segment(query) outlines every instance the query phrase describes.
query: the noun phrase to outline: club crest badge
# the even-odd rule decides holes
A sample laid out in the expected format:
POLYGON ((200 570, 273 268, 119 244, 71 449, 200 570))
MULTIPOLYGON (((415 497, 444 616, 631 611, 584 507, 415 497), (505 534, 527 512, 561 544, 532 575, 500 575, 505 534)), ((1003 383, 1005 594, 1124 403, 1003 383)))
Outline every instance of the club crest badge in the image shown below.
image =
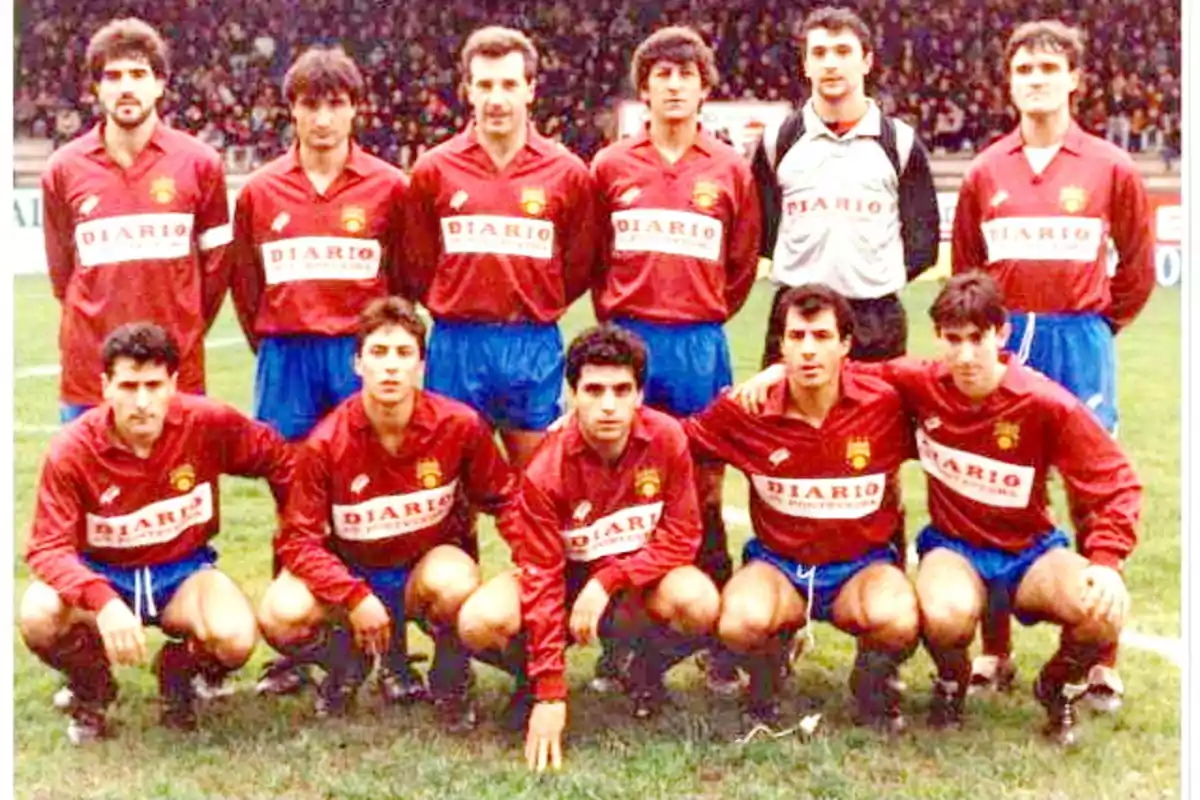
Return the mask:
POLYGON ((1060 206, 1064 212, 1072 214, 1077 213, 1083 210, 1087 204, 1088 198, 1087 192, 1082 188, 1073 186, 1063 187, 1060 193, 1060 206))
POLYGON ((367 220, 365 210, 357 206, 348 206, 343 209, 341 217, 342 225, 345 231, 352 234, 356 234, 361 232, 366 228, 367 220))
POLYGON ((994 427, 994 435, 997 446, 1002 450, 1008 451, 1014 449, 1017 445, 1019 441, 1019 425, 1010 422, 998 421, 994 427))
POLYGON ((194 467, 189 464, 185 464, 172 471, 169 475, 169 481, 173 488, 180 492, 189 492, 196 484, 196 475, 194 467))
POLYGON ((694 186, 692 200, 694 205, 698 208, 706 211, 714 208, 719 198, 720 190, 717 184, 711 181, 698 181, 694 186))
POLYGON ((870 461, 871 456, 870 441, 866 438, 852 438, 847 441, 846 454, 846 459, 853 470, 860 471, 866 468, 870 461))
POLYGON ((173 201, 176 195, 176 189, 174 181, 166 176, 152 181, 150 185, 150 194, 152 199, 159 204, 167 204, 173 201))
POLYGON ((638 495, 646 499, 650 499, 655 497, 660 493, 662 480, 660 473, 656 468, 648 468, 637 471, 635 475, 635 489, 638 495))
POLYGON ((416 467, 418 482, 425 489, 430 489, 435 488, 441 485, 443 477, 440 465, 437 459, 430 458, 418 460, 416 467))
POLYGON ((524 188, 521 194, 521 207, 524 212, 531 216, 538 216, 542 215, 546 207, 546 197, 543 188, 524 188))

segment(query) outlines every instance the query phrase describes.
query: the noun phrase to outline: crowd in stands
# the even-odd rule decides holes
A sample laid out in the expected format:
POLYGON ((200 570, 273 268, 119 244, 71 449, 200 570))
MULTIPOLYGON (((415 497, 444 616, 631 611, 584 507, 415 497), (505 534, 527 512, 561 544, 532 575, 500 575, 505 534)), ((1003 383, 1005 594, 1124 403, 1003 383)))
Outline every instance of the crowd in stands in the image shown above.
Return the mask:
MULTIPOLYGON (((162 30, 172 48, 172 73, 162 109, 168 123, 188 130, 227 153, 232 171, 248 168, 283 151, 292 137, 289 116, 279 88, 288 64, 310 44, 341 44, 358 60, 370 87, 360 111, 360 142, 402 168, 463 125, 467 110, 459 95, 458 53, 467 33, 484 24, 507 24, 530 32, 542 53, 535 113, 539 129, 589 159, 615 132, 614 104, 635 97, 628 80, 628 61, 638 41, 665 24, 689 24, 699 29, 716 51, 721 79, 710 98, 803 101, 807 85, 798 70, 797 34, 805 11, 822 3, 787 0, 667 0, 656 4, 625 0, 447 0, 425 3, 380 3, 376 0, 178 0, 28 0, 18 5, 14 116, 17 134, 65 142, 93 124, 99 110, 83 60, 88 37, 109 18, 133 14, 162 30)), ((1007 35, 1018 22, 1045 16, 1080 26, 1087 34, 1088 54, 1076 112, 1085 126, 1130 150, 1178 155, 1180 115, 1180 3, 1176 0, 862 0, 852 5, 876 32, 876 66, 869 90, 889 112, 913 121, 930 147, 952 152, 977 150, 1014 125, 1015 113, 1008 98, 1002 52, 1007 35)))

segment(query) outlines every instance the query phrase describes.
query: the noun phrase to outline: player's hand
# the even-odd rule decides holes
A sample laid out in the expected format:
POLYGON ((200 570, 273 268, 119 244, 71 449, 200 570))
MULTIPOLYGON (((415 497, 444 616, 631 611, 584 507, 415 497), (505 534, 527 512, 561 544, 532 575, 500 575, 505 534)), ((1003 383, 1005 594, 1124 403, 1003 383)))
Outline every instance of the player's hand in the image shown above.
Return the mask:
POLYGON ((562 759, 562 739, 567 717, 565 701, 541 701, 534 704, 527 728, 525 747, 525 756, 528 768, 543 773, 548 765, 555 770, 561 769, 562 759))
POLYGON ((96 617, 97 628, 103 642, 107 658, 111 664, 132 665, 145 663, 148 656, 144 629, 142 623, 123 600, 114 597, 99 612, 96 617))
POLYGON ((376 595, 370 593, 349 612, 349 621, 352 627, 357 645, 368 655, 382 655, 388 652, 388 647, 391 630, 391 619, 385 607, 376 595))
POLYGON ((580 593, 573 607, 569 623, 569 627, 576 641, 582 645, 588 645, 597 637, 599 623, 609 602, 609 594, 597 580, 591 578, 580 593))
POLYGON ((1091 564, 1082 571, 1082 605, 1085 612, 1094 619, 1101 619, 1114 626, 1121 627, 1130 609, 1130 598, 1121 574, 1111 567, 1091 564))
POLYGON ((786 377, 786 370, 782 364, 774 364, 742 383, 733 387, 729 393, 729 397, 751 414, 760 414, 765 406, 770 389, 786 377))

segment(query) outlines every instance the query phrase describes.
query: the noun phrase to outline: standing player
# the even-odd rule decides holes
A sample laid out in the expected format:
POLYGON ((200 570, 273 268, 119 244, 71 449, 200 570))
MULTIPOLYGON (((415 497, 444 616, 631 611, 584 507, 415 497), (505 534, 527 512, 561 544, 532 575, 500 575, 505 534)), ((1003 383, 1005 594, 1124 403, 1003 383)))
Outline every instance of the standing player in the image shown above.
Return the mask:
MULTIPOLYGON (((363 79, 355 63, 341 50, 313 47, 300 56, 284 76, 283 89, 296 127, 296 147, 253 173, 237 197, 233 242, 228 251, 231 292, 238 318, 257 359, 254 395, 254 417, 275 426, 289 441, 301 441, 325 414, 361 387, 354 366, 356 317, 371 299, 404 292, 395 262, 401 234, 400 206, 407 183, 401 171, 365 152, 351 138, 357 106, 363 95, 363 79)), ((408 668, 404 629, 400 626, 392 640, 394 649, 381 676, 381 687, 392 700, 399 700, 420 692, 408 668)), ((268 663, 257 690, 280 695, 298 690, 307 676, 284 659, 268 663)))
POLYGON ((801 32, 804 71, 811 84, 812 98, 776 130, 767 130, 752 162, 761 195, 764 218, 763 257, 772 259, 771 280, 779 286, 768 325, 763 366, 778 360, 783 320, 779 301, 787 288, 805 283, 823 283, 849 299, 855 314, 855 340, 850 357, 859 360, 882 360, 906 352, 907 320, 897 293, 936 261, 940 222, 935 189, 925 148, 907 123, 884 115, 877 104, 865 95, 865 79, 875 63, 868 28, 855 13, 845 8, 823 8, 806 15, 801 32))
POLYGON ((897 392, 880 379, 857 374, 842 367, 852 345, 853 314, 847 301, 823 285, 806 285, 789 290, 780 302, 786 314, 782 350, 787 380, 772 387, 762 416, 745 411, 726 396, 683 424, 698 457, 721 459, 747 474, 751 487, 750 514, 756 537, 746 544, 742 566, 723 589, 719 638, 734 650, 752 655, 749 713, 754 719, 776 721, 781 634, 810 626, 813 620, 828 621, 858 639, 858 654, 850 682, 859 721, 897 731, 905 727, 899 704, 898 666, 914 652, 920 627, 914 588, 900 568, 891 538, 899 523, 898 469, 912 451, 912 432, 897 392))
POLYGON ((422 156, 413 168, 405 226, 406 258, 421 299, 435 320, 430 340, 425 387, 471 405, 500 431, 512 464, 522 469, 559 413, 562 378, 562 340, 556 321, 589 286, 598 246, 590 177, 581 160, 560 145, 537 134, 529 121, 529 107, 534 98, 538 53, 523 32, 489 26, 473 33, 462 48, 461 65, 474 120, 465 130, 422 156))
MULTIPOLYGON (((681 418, 703 410, 732 380, 729 349, 722 325, 743 306, 755 281, 762 217, 749 165, 740 154, 699 127, 700 107, 717 78, 713 53, 696 32, 683 26, 659 30, 639 45, 632 58, 631 80, 649 110, 649 123, 641 133, 607 147, 596 156, 592 166, 607 238, 593 297, 598 317, 637 332, 649 350, 645 396, 646 404, 681 418)), ((697 472, 705 536, 698 563, 720 588, 732 573, 721 512, 722 464, 699 464, 697 472)), ((709 685, 719 692, 738 689, 737 673, 727 661, 716 657, 709 662, 709 685)), ((600 684, 614 671, 616 656, 608 653, 598 669, 600 684)))
POLYGON ((23 640, 40 659, 65 675, 69 690, 70 740, 77 745, 106 733, 106 710, 118 693, 110 666, 143 663, 147 657, 144 625, 157 624, 172 638, 155 657, 165 725, 189 730, 196 725, 194 677, 204 672, 214 684, 247 661, 257 640, 257 627, 250 603, 233 581, 215 567, 216 553, 208 543, 219 529, 217 481, 222 474, 266 477, 280 506, 293 472, 293 455, 282 438, 271 427, 249 420, 224 403, 176 392, 180 355, 173 338, 156 324, 132 323, 117 328, 103 344, 101 385, 106 402, 54 437, 42 473, 26 559, 35 578, 22 599, 19 624, 23 640))
MULTIPOLYGON (((953 230, 952 253, 954 273, 981 268, 997 280, 1011 313, 1012 335, 1007 345, 1022 361, 1065 386, 1096 414, 1102 425, 1115 435, 1117 423, 1114 335, 1130 324, 1147 302, 1155 283, 1150 208, 1144 185, 1129 155, 1102 139, 1083 132, 1071 117, 1070 98, 1079 85, 1084 51, 1080 33, 1054 20, 1023 24, 1015 30, 1005 50, 1013 101, 1020 113, 1019 127, 980 154, 968 170, 959 194, 953 230), (1112 279, 1107 274, 1107 242, 1111 236, 1119 258, 1112 279)), ((999 605, 990 612, 984 626, 984 656, 977 661, 976 681, 1012 685, 1010 610, 999 605)), ((1099 708, 1116 711, 1120 704, 1123 686, 1115 670, 1115 646, 1090 677, 1089 700, 1099 708)))
POLYGON ((721 599, 713 582, 692 564, 702 537, 688 442, 676 419, 642 406, 647 352, 635 335, 607 324, 583 332, 572 342, 567 355, 566 377, 576 412, 564 427, 550 434, 523 476, 511 541, 518 569, 492 579, 465 603, 458 621, 463 640, 475 651, 508 651, 501 663, 519 677, 514 707, 528 710, 525 753, 530 768, 559 767, 566 716, 565 648, 568 633, 584 646, 596 639, 617 638, 636 652, 631 674, 635 717, 655 713, 664 696, 662 676, 674 662, 689 654, 714 627, 721 599))
POLYGON ((458 545, 460 532, 447 522, 458 490, 493 515, 505 509, 515 480, 480 416, 464 405, 417 388, 425 350, 425 326, 408 302, 392 296, 369 303, 357 325, 355 368, 365 386, 322 421, 301 448, 295 482, 275 549, 283 570, 267 590, 259 615, 263 631, 271 645, 302 663, 318 663, 327 673, 319 691, 318 708, 321 713, 341 713, 369 671, 371 657, 387 655, 390 635, 409 618, 423 620, 438 645, 429 683, 436 703, 455 729, 473 727, 476 716, 466 697, 470 663, 455 629, 459 608, 479 584, 479 567, 458 545))
POLYGON ((168 49, 157 32, 139 19, 115 19, 97 31, 88 44, 86 58, 105 117, 95 128, 54 153, 42 177, 45 245, 53 292, 63 307, 59 338, 62 366, 60 392, 62 421, 73 419, 101 401, 99 353, 105 336, 122 323, 147 319, 165 327, 180 346, 179 389, 195 393, 204 391, 204 335, 219 311, 228 284, 221 258, 231 235, 226 185, 220 157, 211 147, 160 122, 155 106, 165 90, 168 71, 168 49))

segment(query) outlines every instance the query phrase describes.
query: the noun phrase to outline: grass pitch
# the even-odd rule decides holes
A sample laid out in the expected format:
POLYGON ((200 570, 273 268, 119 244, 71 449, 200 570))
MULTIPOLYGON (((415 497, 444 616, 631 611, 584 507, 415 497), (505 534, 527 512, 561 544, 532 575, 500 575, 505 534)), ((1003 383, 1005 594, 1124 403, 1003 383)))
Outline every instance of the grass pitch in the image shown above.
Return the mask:
MULTIPOLYGON (((924 724, 932 665, 922 651, 903 667, 911 729, 896 741, 851 726, 847 685, 853 650, 850 637, 818 624, 815 650, 806 655, 786 690, 785 720, 819 711, 823 716, 815 736, 733 743, 744 732, 735 703, 707 697, 697 667, 686 661, 668 677, 677 705, 648 725, 633 721, 623 698, 595 697, 584 688, 598 650, 570 650, 571 703, 566 766, 561 774, 539 777, 526 774, 518 736, 502 731, 494 721, 506 698, 508 679, 487 667, 475 666, 484 724, 466 738, 442 735, 429 708, 384 709, 375 694, 364 692, 357 715, 345 720, 317 721, 310 698, 258 699, 250 687, 269 650, 261 644, 249 666, 235 677, 240 692, 203 709, 200 732, 187 736, 157 728, 154 680, 148 669, 118 668, 122 695, 112 714, 119 727, 117 738, 80 750, 65 740, 66 721, 49 703, 59 678, 15 643, 16 797, 29 798, 639 798, 1160 798, 1180 795, 1180 669, 1159 655, 1127 646, 1121 653, 1127 705, 1116 719, 1085 714, 1083 747, 1066 755, 1044 744, 1037 732, 1044 716, 1029 692, 1029 682, 1056 645, 1055 633, 1045 626, 1017 631, 1018 689, 1010 696, 972 696, 963 732, 938 734, 924 724)), ((1143 635, 1180 636, 1180 292, 1158 290, 1138 322, 1119 338, 1121 436, 1147 487, 1141 542, 1126 571, 1135 602, 1131 627, 1143 635)), ((16 278, 15 489, 15 548, 20 562, 32 512, 38 466, 57 416, 57 378, 40 368, 56 363, 57 308, 45 277, 16 278)), ((221 565, 257 602, 269 582, 273 509, 265 484, 229 478, 222 482, 221 565)), ((249 409, 254 364, 228 307, 209 336, 209 391, 245 409, 249 409)), ((746 307, 728 327, 737 379, 754 373, 772 290, 760 282, 746 307)), ((937 288, 924 282, 906 289, 913 354, 934 354, 926 310, 937 288)), ((903 471, 909 530, 914 534, 925 522, 923 477, 911 463, 903 471)), ((507 549, 489 527, 481 538, 486 575, 508 565, 507 549)), ((562 322, 567 338, 592 320, 589 304, 580 302, 562 322)), ((745 481, 731 473, 726 485, 726 505, 746 508, 745 481)), ((749 529, 733 525, 730 546, 739 549, 749 529)), ((15 575, 18 598, 30 579, 22 562, 15 575)), ((419 651, 429 645, 414 629, 409 638, 419 651)))

